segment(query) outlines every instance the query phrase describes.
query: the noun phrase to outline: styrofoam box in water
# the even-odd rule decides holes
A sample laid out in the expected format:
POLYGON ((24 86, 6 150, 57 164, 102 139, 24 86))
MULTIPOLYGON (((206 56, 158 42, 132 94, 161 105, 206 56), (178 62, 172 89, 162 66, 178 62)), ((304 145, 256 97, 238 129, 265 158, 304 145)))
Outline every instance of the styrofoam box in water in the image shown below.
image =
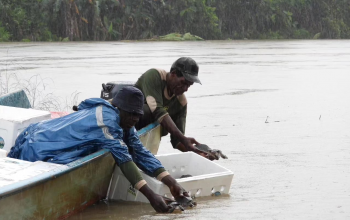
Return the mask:
POLYGON ((17 107, 0 106, 0 149, 3 149, 9 152, 13 146, 18 135, 26 128, 31 124, 52 118, 50 112, 32 109, 16 108, 17 107))
MULTIPOLYGON (((192 152, 188 152, 182 153, 160 155, 154 155, 158 158, 165 168, 177 181, 185 190, 189 192, 191 197, 200 197, 213 195, 228 194, 233 177, 233 172, 192 152), (184 175, 191 175, 191 177, 183 178, 179 178, 184 175)), ((122 173, 118 166, 116 166, 108 193, 108 199, 113 200, 135 201, 142 202, 149 202, 144 195, 132 186, 122 173)), ((147 175, 141 171, 142 176, 146 180, 149 187, 156 193, 167 197, 172 198, 169 188, 164 184, 156 179, 147 175)))

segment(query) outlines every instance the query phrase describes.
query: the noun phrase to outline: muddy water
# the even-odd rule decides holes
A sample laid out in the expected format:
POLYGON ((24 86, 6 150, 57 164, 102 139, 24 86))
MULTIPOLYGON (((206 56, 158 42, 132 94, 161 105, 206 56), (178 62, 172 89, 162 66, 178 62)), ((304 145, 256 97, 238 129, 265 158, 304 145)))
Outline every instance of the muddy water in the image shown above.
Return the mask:
MULTIPOLYGON (((155 214, 150 205, 121 202, 99 203, 72 217, 70 219, 248 219, 350 219, 350 104, 349 100, 350 88, 350 41, 334 41, 219 41, 197 42, 130 42, 78 43, 0 44, 0 68, 2 72, 15 73, 21 77, 28 77, 37 74, 53 80, 50 90, 62 97, 67 97, 75 91, 80 92, 79 99, 99 96, 102 83, 117 80, 135 80, 146 70, 153 67, 169 69, 173 61, 180 56, 191 56, 199 63, 202 85, 193 85, 186 94, 189 101, 186 134, 212 147, 221 149, 230 159, 216 162, 233 171, 235 176, 228 196, 203 198, 198 200, 198 207, 180 214, 155 214)), ((162 140, 159 153, 175 152, 171 147, 168 136, 162 140)))

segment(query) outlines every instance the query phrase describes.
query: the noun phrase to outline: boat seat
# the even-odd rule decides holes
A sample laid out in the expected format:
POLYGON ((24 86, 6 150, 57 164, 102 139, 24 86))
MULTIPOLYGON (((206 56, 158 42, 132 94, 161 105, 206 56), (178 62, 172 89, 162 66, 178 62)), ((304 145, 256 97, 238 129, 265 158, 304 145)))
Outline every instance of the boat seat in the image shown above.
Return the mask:
POLYGON ((40 161, 32 162, 5 157, 0 159, 0 187, 12 184, 21 181, 26 180, 44 173, 58 169, 63 169, 68 167, 63 165, 46 162, 40 161))

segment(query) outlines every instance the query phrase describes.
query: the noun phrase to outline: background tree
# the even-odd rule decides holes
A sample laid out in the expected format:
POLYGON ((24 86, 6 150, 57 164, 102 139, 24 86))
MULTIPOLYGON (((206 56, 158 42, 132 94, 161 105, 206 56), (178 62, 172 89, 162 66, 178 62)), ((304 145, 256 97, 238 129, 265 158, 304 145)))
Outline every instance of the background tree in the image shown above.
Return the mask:
POLYGON ((198 0, 67 0, 0 0, 0 41, 69 41, 93 40, 97 41, 112 40, 126 40, 147 39, 176 32, 183 34, 188 32, 206 39, 264 39, 297 38, 303 39, 314 38, 350 38, 350 0, 344 0, 198 0))

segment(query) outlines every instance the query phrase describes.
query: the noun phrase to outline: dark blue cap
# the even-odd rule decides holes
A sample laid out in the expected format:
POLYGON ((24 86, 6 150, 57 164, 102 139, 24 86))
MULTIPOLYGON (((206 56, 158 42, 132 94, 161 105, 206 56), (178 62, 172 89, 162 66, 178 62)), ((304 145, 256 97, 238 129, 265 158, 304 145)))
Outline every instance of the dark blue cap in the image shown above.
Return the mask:
POLYGON ((142 92, 138 89, 132 86, 126 86, 121 89, 112 100, 112 104, 120 109, 131 113, 135 113, 143 115, 143 111, 144 97, 142 92))

